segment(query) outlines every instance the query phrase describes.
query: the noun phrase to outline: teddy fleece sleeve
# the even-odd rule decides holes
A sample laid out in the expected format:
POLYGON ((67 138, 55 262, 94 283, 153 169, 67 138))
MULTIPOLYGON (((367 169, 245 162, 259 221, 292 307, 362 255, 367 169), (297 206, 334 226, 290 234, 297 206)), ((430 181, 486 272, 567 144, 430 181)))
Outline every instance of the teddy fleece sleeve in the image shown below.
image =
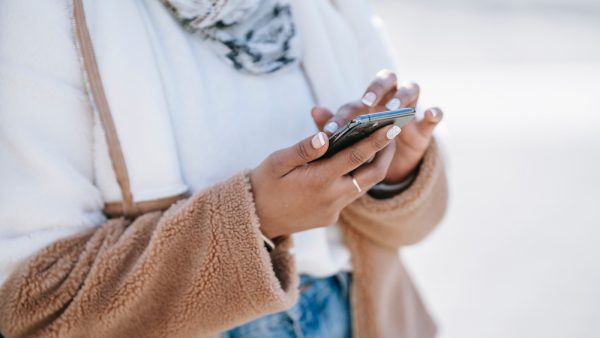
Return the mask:
POLYGON ((123 219, 113 219, 98 227, 54 243, 37 253, 17 269, 0 288, 0 332, 7 337, 200 337, 211 335, 270 312, 279 311, 292 305, 297 295, 293 261, 288 252, 291 240, 282 238, 273 252, 267 253, 262 243, 250 185, 246 173, 241 173, 226 181, 176 204, 167 211, 145 214, 130 222, 123 219))
POLYGON ((417 175, 412 185, 396 196, 386 199, 375 199, 367 194, 348 206, 341 214, 341 221, 366 237, 386 247, 396 248, 418 242, 433 230, 443 217, 447 206, 448 194, 447 180, 442 159, 439 152, 438 145, 434 139, 425 154, 417 175))

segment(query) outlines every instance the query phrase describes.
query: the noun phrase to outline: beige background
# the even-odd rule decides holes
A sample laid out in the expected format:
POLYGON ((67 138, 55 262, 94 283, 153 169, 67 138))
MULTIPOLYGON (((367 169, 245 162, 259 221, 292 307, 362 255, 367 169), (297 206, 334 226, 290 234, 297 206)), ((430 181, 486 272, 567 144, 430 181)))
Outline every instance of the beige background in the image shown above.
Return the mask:
POLYGON ((512 0, 494 1, 374 0, 373 9, 384 21, 399 60, 401 78, 417 80, 422 86, 422 103, 441 105, 447 115, 443 135, 449 157, 451 186, 451 208, 442 226, 424 242, 404 251, 409 266, 440 325, 442 338, 600 337, 600 1, 578 0, 512 0))

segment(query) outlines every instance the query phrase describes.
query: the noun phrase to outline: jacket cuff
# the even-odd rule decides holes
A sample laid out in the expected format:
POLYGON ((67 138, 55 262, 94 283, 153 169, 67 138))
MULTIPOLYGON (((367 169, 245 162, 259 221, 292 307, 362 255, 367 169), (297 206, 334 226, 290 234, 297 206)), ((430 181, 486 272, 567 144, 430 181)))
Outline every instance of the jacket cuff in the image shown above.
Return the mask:
MULTIPOLYGON (((219 193, 220 204, 223 212, 232 214, 240 214, 245 220, 238 222, 226 222, 221 226, 222 234, 226 242, 230 257, 237 270, 237 275, 244 295, 257 311, 256 315, 262 315, 267 312, 278 311, 289 308, 295 303, 298 293, 298 279, 295 270, 295 263, 290 251, 293 244, 290 236, 282 236, 273 240, 276 246, 270 253, 266 250, 260 228, 260 221, 257 214, 249 176, 249 172, 245 171, 233 177, 228 183, 225 189, 216 189, 219 193)), ((230 216, 223 219, 232 219, 230 216)))
POLYGON ((447 184, 443 165, 437 142, 433 140, 425 153, 417 175, 413 183, 398 195, 385 199, 377 199, 366 194, 351 204, 342 212, 341 221, 345 224, 353 228, 364 236, 383 246, 395 249, 401 246, 415 243, 423 238, 439 223, 445 212, 447 201, 447 184))
POLYGON ((375 213, 394 211, 398 213, 409 212, 424 202, 433 188, 437 177, 440 173, 441 169, 441 159, 439 153, 437 142, 433 140, 424 155, 416 176, 413 180, 411 185, 405 188, 406 189, 392 198, 379 199, 366 194, 355 202, 356 206, 375 213))

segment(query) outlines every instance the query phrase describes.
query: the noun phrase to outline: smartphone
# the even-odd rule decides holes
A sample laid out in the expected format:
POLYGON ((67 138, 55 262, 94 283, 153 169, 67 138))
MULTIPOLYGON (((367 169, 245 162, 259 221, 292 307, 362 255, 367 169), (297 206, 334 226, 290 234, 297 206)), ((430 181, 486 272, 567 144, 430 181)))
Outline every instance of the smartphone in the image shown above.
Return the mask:
POLYGON ((343 149, 370 135, 377 130, 387 125, 394 124, 401 127, 409 123, 415 116, 415 110, 412 108, 405 108, 397 110, 373 113, 358 116, 354 118, 341 128, 336 131, 333 135, 329 137, 329 148, 322 158, 326 158, 331 156, 343 149))

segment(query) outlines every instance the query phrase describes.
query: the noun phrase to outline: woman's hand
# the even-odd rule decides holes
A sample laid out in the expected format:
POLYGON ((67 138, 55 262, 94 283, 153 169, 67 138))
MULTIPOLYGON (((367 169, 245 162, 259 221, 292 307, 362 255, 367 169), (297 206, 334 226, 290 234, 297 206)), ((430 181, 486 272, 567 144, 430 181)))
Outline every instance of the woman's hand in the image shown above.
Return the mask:
MULTIPOLYGON (((375 78, 365 92, 362 99, 342 106, 335 115, 325 108, 315 107, 311 113, 319 129, 325 131, 330 135, 350 120, 359 115, 375 112, 399 109, 403 107, 416 107, 420 90, 418 85, 412 82, 406 82, 398 86, 396 74, 388 70, 383 70, 378 72, 375 78)), ((417 167, 431 141, 434 129, 443 117, 443 112, 438 108, 430 108, 425 111, 423 119, 419 120, 414 120, 402 128, 402 132, 396 139, 394 156, 383 181, 391 184, 401 182, 417 167)))
POLYGON ((362 195, 385 177, 394 154, 394 147, 388 147, 401 130, 396 126, 386 126, 368 137, 329 158, 313 162, 325 153, 329 145, 326 134, 321 132, 300 142, 292 147, 276 151, 251 172, 250 177, 258 215, 263 233, 270 238, 301 231, 316 227, 329 225, 336 222, 342 209, 362 195), (358 182, 360 189, 353 183, 353 178, 358 182), (372 157, 375 156, 372 162, 365 164, 372 157), (352 176, 346 175, 352 171, 352 176))

